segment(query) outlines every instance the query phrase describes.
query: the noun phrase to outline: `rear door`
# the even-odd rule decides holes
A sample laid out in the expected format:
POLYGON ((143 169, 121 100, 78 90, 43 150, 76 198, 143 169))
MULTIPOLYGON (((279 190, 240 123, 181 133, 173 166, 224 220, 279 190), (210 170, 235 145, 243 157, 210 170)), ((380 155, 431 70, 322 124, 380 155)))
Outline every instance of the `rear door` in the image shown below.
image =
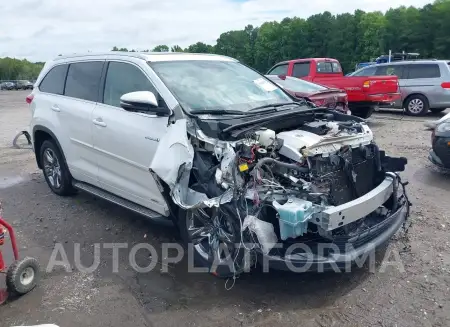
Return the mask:
POLYGON ((160 213, 166 215, 167 211, 167 205, 149 169, 153 157, 160 140, 167 130, 168 126, 168 117, 159 117, 153 114, 130 112, 120 108, 120 97, 124 94, 137 91, 152 91, 159 100, 161 107, 166 105, 154 87, 144 69, 135 63, 126 61, 112 61, 107 64, 107 69, 104 79, 104 90, 101 103, 96 106, 93 115, 93 127, 94 145, 98 160, 100 187, 110 192, 160 213))
POLYGON ((97 185, 97 166, 93 149, 91 127, 91 114, 98 97, 98 89, 103 61, 94 62, 66 63, 54 66, 41 81, 31 106, 33 111, 42 111, 34 117, 39 117, 39 121, 34 121, 33 125, 42 125, 53 131, 61 146, 65 156, 70 172, 75 179, 97 185))
POLYGON ((68 69, 64 91, 64 95, 53 109, 58 117, 57 122, 61 125, 56 129, 65 131, 65 135, 61 142, 63 147, 68 149, 65 153, 69 168, 72 174, 75 179, 95 185, 98 185, 97 172, 98 174, 97 161, 93 147, 92 130, 92 113, 95 107, 99 97, 99 87, 104 61, 100 60, 96 61, 83 61, 70 63, 68 69))

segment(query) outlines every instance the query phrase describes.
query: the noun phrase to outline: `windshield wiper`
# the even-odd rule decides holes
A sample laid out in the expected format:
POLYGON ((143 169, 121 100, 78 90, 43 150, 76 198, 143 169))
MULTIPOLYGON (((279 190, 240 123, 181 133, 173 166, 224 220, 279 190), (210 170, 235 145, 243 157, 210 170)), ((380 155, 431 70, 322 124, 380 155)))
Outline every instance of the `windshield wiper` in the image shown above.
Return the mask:
POLYGON ((247 112, 263 112, 276 110, 276 108, 288 105, 301 105, 297 102, 285 102, 287 103, 282 103, 265 105, 253 108, 247 112), (271 108, 268 110, 263 110, 261 109, 271 108))
POLYGON ((212 109, 208 109, 206 110, 192 110, 191 109, 190 114, 215 114, 219 115, 223 114, 238 115, 245 115, 245 112, 240 111, 236 110, 217 109, 216 110, 212 109))

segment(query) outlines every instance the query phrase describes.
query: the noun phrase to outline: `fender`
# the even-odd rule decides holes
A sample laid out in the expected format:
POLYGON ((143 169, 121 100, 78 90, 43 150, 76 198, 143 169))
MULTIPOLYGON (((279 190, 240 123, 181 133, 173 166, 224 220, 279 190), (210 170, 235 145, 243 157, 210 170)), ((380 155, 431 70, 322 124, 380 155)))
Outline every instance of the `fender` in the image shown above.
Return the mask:
POLYGON ((36 160, 38 168, 42 169, 42 166, 40 160, 40 152, 39 154, 36 148, 36 142, 35 133, 39 131, 45 132, 45 133, 49 134, 54 141, 59 150, 62 155, 64 162, 67 167, 67 164, 64 152, 57 138, 53 132, 51 130, 44 126, 40 125, 36 125, 33 127, 32 134, 33 146, 36 158, 36 160))

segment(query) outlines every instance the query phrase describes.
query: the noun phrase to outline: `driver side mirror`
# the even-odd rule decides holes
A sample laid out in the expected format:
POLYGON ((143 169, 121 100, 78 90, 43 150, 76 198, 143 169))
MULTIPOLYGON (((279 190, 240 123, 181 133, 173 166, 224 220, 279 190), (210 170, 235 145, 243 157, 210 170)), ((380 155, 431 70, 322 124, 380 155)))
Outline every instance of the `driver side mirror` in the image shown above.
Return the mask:
POLYGON ((153 92, 147 91, 139 91, 127 93, 121 96, 120 101, 120 105, 124 110, 136 112, 150 113, 154 113, 158 116, 170 116, 171 112, 170 108, 163 107, 159 107, 156 97, 153 92))

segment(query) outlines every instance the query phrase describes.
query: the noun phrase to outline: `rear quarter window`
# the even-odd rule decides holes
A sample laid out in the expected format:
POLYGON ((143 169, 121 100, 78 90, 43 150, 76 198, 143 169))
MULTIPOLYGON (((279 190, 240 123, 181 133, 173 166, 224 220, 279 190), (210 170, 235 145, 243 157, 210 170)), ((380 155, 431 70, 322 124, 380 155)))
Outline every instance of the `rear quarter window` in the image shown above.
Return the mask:
POLYGON ((408 65, 408 79, 434 78, 438 78, 441 76, 439 66, 438 64, 416 64, 412 65, 408 65))
POLYGON ((64 86, 67 72, 68 68, 68 65, 59 65, 52 68, 47 74, 42 81, 39 86, 39 90, 42 92, 61 95, 64 93, 64 86))
POLYGON ((102 61, 95 61, 91 62, 71 63, 68 70, 64 95, 71 97, 95 102, 98 101, 100 80, 104 62, 102 61))

